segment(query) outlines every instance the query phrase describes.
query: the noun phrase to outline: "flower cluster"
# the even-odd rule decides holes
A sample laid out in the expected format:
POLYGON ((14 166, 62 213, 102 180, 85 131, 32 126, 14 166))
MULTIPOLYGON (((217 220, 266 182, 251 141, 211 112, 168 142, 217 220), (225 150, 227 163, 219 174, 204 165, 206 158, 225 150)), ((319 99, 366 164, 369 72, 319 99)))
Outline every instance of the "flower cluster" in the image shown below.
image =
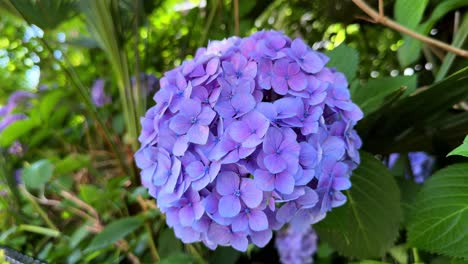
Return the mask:
MULTIPOLYGON (((151 74, 140 73, 139 81, 141 86, 142 92, 143 95, 147 95, 152 93, 156 91, 159 88, 158 81, 157 77, 151 74)), ((134 75, 131 79, 131 83, 132 87, 136 88, 136 81, 137 81, 135 76, 134 75)))
POLYGON ((304 230, 299 231, 292 228, 287 229, 278 233, 275 238, 275 245, 277 250, 279 254, 281 263, 286 264, 308 264, 313 263, 313 256, 317 249, 317 240, 318 238, 315 232, 311 227, 308 227, 304 230))
POLYGON ((359 162, 360 139, 353 127, 362 117, 362 112, 350 99, 347 80, 343 74, 325 66, 328 61, 326 56, 309 48, 301 39, 291 39, 277 31, 260 31, 247 38, 234 37, 221 41, 211 41, 207 48, 199 49, 193 59, 166 73, 160 81, 160 90, 153 96, 157 104, 148 110, 142 121, 141 147, 134 156, 141 171, 142 183, 157 200, 160 210, 166 214, 167 224, 174 228, 176 236, 186 243, 201 241, 212 250, 222 244, 244 252, 250 242, 263 248, 271 239, 273 231, 289 223, 300 229, 323 219, 328 211, 346 202, 346 196, 340 192, 351 187, 349 176, 359 162))
MULTIPOLYGON (((433 168, 435 164, 435 157, 432 156, 425 152, 410 152, 406 155, 408 155, 408 159, 411 170, 404 173, 407 178, 413 178, 416 183, 422 183, 429 177, 432 172, 433 168)), ((389 157, 387 166, 388 165, 389 168, 393 168, 399 159, 401 154, 397 153, 392 153, 389 157)))

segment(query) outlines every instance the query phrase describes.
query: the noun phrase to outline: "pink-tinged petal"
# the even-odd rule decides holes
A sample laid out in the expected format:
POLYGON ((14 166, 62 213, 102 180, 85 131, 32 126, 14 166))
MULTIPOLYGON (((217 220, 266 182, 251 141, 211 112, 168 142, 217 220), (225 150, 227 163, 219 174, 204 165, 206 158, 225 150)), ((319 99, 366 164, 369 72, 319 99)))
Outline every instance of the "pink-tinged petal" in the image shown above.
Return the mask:
POLYGON ((297 115, 303 107, 303 103, 301 99, 299 98, 294 98, 289 97, 285 98, 282 98, 274 102, 278 116, 278 118, 288 118, 292 117, 297 116, 297 115))
POLYGON ((217 178, 216 189, 220 195, 230 195, 232 194, 239 189, 240 182, 239 177, 237 174, 231 171, 227 171, 220 173, 217 178))
POLYGON ((181 72, 177 72, 176 77, 176 84, 178 89, 181 90, 185 89, 187 86, 187 82, 185 78, 181 72))
POLYGON ((190 178, 192 180, 196 180, 203 176, 204 175, 205 167, 200 161, 194 161, 193 163, 192 161, 189 165, 185 167, 185 171, 190 178))
POLYGON ((267 217, 263 211, 257 210, 252 210, 249 215, 249 224, 250 228, 254 231, 262 231, 268 229, 268 221, 267 217))
POLYGON ((273 175, 267 171, 263 170, 256 170, 254 173, 254 181, 256 185, 260 190, 267 191, 273 191, 274 189, 275 179, 274 175, 273 175))
POLYGON ((265 138, 265 140, 263 146, 263 151, 268 154, 272 154, 276 152, 279 148, 283 140, 283 135, 280 129, 275 127, 270 127, 267 132, 265 138))
POLYGON ((197 202, 193 203, 193 206, 192 206, 196 221, 197 220, 198 220, 203 216, 204 212, 205 212, 204 207, 201 202, 197 202))
POLYGON ((223 226, 215 223, 211 223, 211 224, 208 231, 208 239, 215 242, 215 243, 223 245, 227 245, 231 239, 231 233, 228 227, 227 226, 223 226))
POLYGON ((280 192, 285 194, 289 194, 293 192, 295 183, 294 177, 290 173, 284 172, 286 173, 281 173, 276 175, 275 182, 275 188, 280 192))
POLYGON ((254 98, 251 94, 245 93, 239 93, 234 96, 231 101, 235 114, 238 117, 254 109, 256 105, 256 102, 254 98))
POLYGON ((289 61, 288 59, 280 59, 275 62, 273 66, 273 71, 275 74, 283 77, 287 75, 288 71, 289 61))
POLYGON ((239 251, 244 252, 248 251, 247 250, 248 244, 248 240, 246 235, 234 234, 233 235, 230 242, 233 248, 234 248, 239 251))
POLYGON ((215 74, 217 71, 219 67, 220 63, 220 61, 218 57, 215 57, 208 62, 206 66, 206 74, 211 75, 215 74))
POLYGON ((188 148, 189 144, 188 139, 186 135, 182 135, 184 136, 179 136, 175 142, 172 150, 174 155, 179 156, 183 156, 188 148))
POLYGON ((326 63, 315 53, 315 52, 311 51, 306 53, 303 58, 303 63, 301 63, 301 68, 305 71, 309 73, 316 73, 323 69, 326 63))
POLYGON ((246 231, 248 228, 248 223, 249 221, 247 215, 244 213, 239 213, 233 220, 231 226, 233 232, 237 232, 246 231))
POLYGON ((224 217, 233 217, 240 213, 241 205, 239 200, 236 196, 232 195, 226 195, 228 196, 223 196, 219 201, 218 208, 219 214, 224 217))
POLYGON ((264 163, 266 167, 268 170, 269 171, 274 174, 279 173, 283 171, 287 168, 287 165, 285 161, 281 155, 275 154, 267 154, 264 159, 264 163))
POLYGON ((307 80, 305 74, 304 74, 301 72, 291 77, 288 81, 288 83, 291 89, 297 91, 303 91, 307 86, 307 80))
POLYGON ((253 148, 241 147, 238 150, 238 156, 240 159, 244 159, 251 155, 256 149, 257 148, 251 147, 253 148))
POLYGON ((297 211, 298 210, 295 204, 296 203, 290 202, 288 203, 287 203, 282 206, 277 210, 276 219, 278 221, 281 223, 286 223, 290 221, 293 218, 297 211))
POLYGON ((181 114, 189 117, 198 116, 201 111, 201 104, 199 101, 192 99, 186 99, 184 100, 183 100, 180 106, 180 112, 181 114))
POLYGON ((243 75, 246 77, 251 78, 255 78, 255 77, 257 74, 257 63, 255 62, 249 62, 245 68, 244 67, 243 75))
POLYGON ((178 226, 174 227, 174 230, 176 237, 180 238, 184 243, 193 243, 200 240, 200 233, 194 230, 193 228, 189 227, 181 227, 183 226, 177 227, 178 226))
POLYGON ((203 107, 200 113, 197 118, 198 118, 198 122, 203 125, 210 125, 214 118, 215 118, 216 114, 210 107, 203 107))
POLYGON ((249 127, 247 127, 245 123, 240 121, 235 121, 237 122, 234 122, 229 126, 227 130, 232 139, 237 142, 243 142, 246 138, 250 136, 250 131, 249 127))
POLYGON ((233 56, 232 56, 231 60, 235 70, 241 70, 245 67, 247 63, 247 59, 239 53, 237 53, 233 56))
POLYGON ((192 207, 187 206, 183 206, 179 211, 179 216, 180 222, 182 226, 191 226, 194 221, 195 221, 195 216, 192 207))
POLYGON ((288 86, 287 82, 284 77, 276 75, 272 77, 272 87, 274 91, 280 95, 286 95, 288 91, 288 86))
POLYGON ((296 38, 291 44, 291 48, 296 56, 301 56, 305 53, 307 52, 307 47, 303 40, 299 38, 296 38))
POLYGON ((210 182, 210 177, 207 175, 204 176, 192 182, 191 185, 194 190, 199 191, 206 187, 210 182))
POLYGON ((169 128, 173 131, 178 134, 185 134, 189 130, 192 125, 190 120, 188 117, 178 114, 170 119, 169 126, 169 128))
POLYGON ((348 178, 340 177, 335 177, 332 185, 333 189, 341 191, 342 190, 346 190, 350 188, 351 187, 351 183, 349 179, 348 178))
POLYGON ((270 230, 263 230, 265 231, 253 232, 250 235, 250 236, 253 243, 259 247, 263 248, 262 247, 266 246, 271 239, 272 237, 272 231, 270 230))
POLYGON ((296 63, 290 63, 288 66, 288 76, 292 77, 293 76, 299 73, 300 69, 299 65, 296 63))
POLYGON ((271 103, 263 102, 257 103, 256 110, 264 115, 267 119, 274 122, 277 116, 276 107, 271 103))
POLYGON ((193 125, 189 130, 187 133, 188 141, 196 144, 206 144, 208 139, 209 133, 209 127, 204 125, 193 125))
POLYGON ((255 186, 254 182, 252 179, 244 178, 241 181, 240 189, 241 191, 241 198, 242 200, 248 207, 253 208, 259 206, 262 201, 263 197, 263 192, 255 186))

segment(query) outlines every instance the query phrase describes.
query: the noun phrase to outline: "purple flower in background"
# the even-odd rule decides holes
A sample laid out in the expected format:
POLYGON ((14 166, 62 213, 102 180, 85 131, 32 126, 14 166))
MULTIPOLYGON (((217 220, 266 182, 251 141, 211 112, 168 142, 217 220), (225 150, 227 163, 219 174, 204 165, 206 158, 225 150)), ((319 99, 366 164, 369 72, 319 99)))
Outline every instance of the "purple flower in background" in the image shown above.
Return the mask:
MULTIPOLYGON (((159 86, 157 77, 151 74, 149 74, 141 73, 139 77, 140 85, 141 85, 140 90, 141 88, 144 93, 142 94, 148 95, 158 90, 158 86, 159 86)), ((137 81, 135 76, 134 75, 131 79, 131 83, 132 87, 136 87, 136 81, 137 81)))
MULTIPOLYGON (((433 170, 435 163, 435 157, 425 152, 409 152, 407 155, 411 171, 406 171, 405 175, 408 178, 414 177, 413 178, 416 183, 423 183, 431 174, 433 170)), ((393 168, 399 159, 401 155, 398 153, 391 153, 388 158, 387 165, 389 168, 393 168)))
POLYGON ((317 249, 317 240, 318 238, 314 230, 310 226, 304 230, 298 231, 292 228, 288 228, 287 230, 279 232, 275 239, 275 246, 279 254, 281 263, 286 264, 308 264, 313 263, 313 256, 317 249))
MULTIPOLYGON (((354 128, 363 113, 351 100, 345 75, 324 66, 328 60, 326 56, 311 49, 300 39, 292 40, 277 31, 260 31, 247 38, 234 37, 220 41, 211 41, 207 47, 198 50, 193 60, 184 61, 180 66, 165 73, 160 80, 160 88, 153 97, 156 103, 141 120, 142 130, 140 137, 141 148, 135 154, 136 163, 141 170, 142 183, 156 200, 160 209, 166 216, 167 223, 184 243, 203 242, 210 250, 220 246, 230 246, 241 251, 246 251, 250 243, 262 248, 271 240, 274 230, 280 230, 286 225, 290 226, 288 233, 309 229, 310 225, 323 219, 330 210, 347 202, 342 191, 351 188, 349 177, 359 163, 359 149, 362 143, 354 128)), ((290 255, 281 253, 284 263, 306 263, 311 261, 315 245, 312 235, 300 234, 290 255)))
POLYGON ((101 79, 97 79, 94 83, 91 89, 91 95, 93 103, 98 107, 102 107, 107 104, 111 103, 112 100, 111 97, 106 94, 104 89, 105 85, 105 80, 101 79))
POLYGON ((22 157, 24 153, 24 149, 22 144, 18 141, 16 141, 9 147, 8 152, 12 155, 16 155, 14 156, 22 157))

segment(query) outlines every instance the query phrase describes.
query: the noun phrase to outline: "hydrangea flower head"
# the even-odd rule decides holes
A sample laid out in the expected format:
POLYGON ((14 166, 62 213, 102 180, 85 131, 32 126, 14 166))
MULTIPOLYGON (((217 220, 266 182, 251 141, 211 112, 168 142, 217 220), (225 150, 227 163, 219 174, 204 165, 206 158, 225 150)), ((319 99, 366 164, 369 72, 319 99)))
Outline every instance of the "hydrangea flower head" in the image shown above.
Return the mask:
POLYGON ((340 192, 351 187, 350 176, 359 163, 359 151, 362 142, 353 127, 362 117, 362 112, 351 100, 345 75, 327 66, 328 57, 311 49, 300 39, 293 40, 277 31, 260 31, 247 38, 234 37, 220 41, 211 41, 207 48, 198 49, 195 58, 168 72, 160 79, 160 90, 153 96, 156 103, 142 119, 141 147, 134 156, 141 171, 142 183, 156 200, 161 211, 167 215, 167 223, 174 229, 176 236, 186 243, 201 241, 211 249, 221 246, 230 246, 244 252, 250 242, 262 248, 271 240, 273 231, 290 224, 299 230, 323 219, 330 210, 345 203, 347 198, 340 192))
MULTIPOLYGON (((410 167, 405 173, 407 178, 413 178, 416 183, 423 183, 431 174, 434 168, 436 161, 435 157, 425 152, 419 151, 417 152, 411 152, 407 153, 407 155, 410 167)), ((400 157, 400 153, 391 153, 388 159, 387 166, 390 168, 394 167, 400 157)))
POLYGON ((300 231, 290 228, 286 230, 279 232, 278 233, 275 239, 275 246, 279 254, 281 263, 286 264, 309 264, 313 263, 313 256, 317 249, 317 241, 318 237, 314 230, 310 226, 305 229, 300 231))

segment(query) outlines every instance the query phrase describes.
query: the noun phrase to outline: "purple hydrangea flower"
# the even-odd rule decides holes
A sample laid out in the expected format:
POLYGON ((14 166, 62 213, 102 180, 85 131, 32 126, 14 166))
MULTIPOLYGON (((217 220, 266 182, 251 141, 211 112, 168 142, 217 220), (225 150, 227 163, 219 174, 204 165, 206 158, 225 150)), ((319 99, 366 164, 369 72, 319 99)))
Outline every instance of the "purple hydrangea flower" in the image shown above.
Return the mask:
MULTIPOLYGON (((410 152, 407 154, 411 171, 406 171, 406 177, 409 178, 413 177, 414 181, 417 183, 423 183, 431 174, 433 170, 435 163, 435 157, 425 152, 410 152)), ((391 168, 395 165, 400 156, 399 152, 390 154, 387 163, 387 167, 391 168)))
POLYGON ((13 142, 13 144, 9 147, 8 152, 9 154, 14 155, 20 157, 22 157, 24 154, 24 148, 22 144, 17 140, 18 141, 13 142))
MULTIPOLYGON (((288 224, 296 230, 305 229, 324 218, 331 209, 346 203, 346 197, 341 191, 351 188, 350 175, 359 163, 359 149, 362 143, 353 126, 362 118, 362 112, 350 99, 347 82, 343 74, 324 66, 329 61, 326 56, 311 49, 300 39, 292 40, 277 31, 260 31, 247 38, 235 37, 220 41, 211 41, 207 48, 199 49, 193 60, 185 61, 178 67, 164 74, 160 81, 160 89, 153 97, 157 104, 142 117, 141 148, 135 154, 136 163, 141 170, 142 183, 156 200, 169 225, 184 243, 203 242, 210 250, 220 246, 231 246, 240 251, 246 251, 249 243, 262 247, 270 241, 275 231, 288 224)), ((284 259, 307 260, 300 258, 284 257, 284 259)), ((306 252, 307 259, 313 254, 306 252)))
POLYGON ((101 79, 97 79, 94 83, 91 89, 91 95, 93 103, 98 107, 102 107, 107 104, 111 103, 112 100, 111 97, 106 94, 104 89, 105 85, 105 80, 101 79))
POLYGON ((5 116, 0 122, 0 132, 2 131, 13 123, 17 121, 22 120, 28 118, 23 114, 12 114, 5 116))
MULTIPOLYGON (((142 73, 141 72, 139 81, 141 82, 141 88, 143 92, 143 94, 148 95, 158 90, 158 79, 155 75, 142 73)), ((136 87, 136 78, 134 75, 131 79, 131 83, 132 87, 136 87)))
POLYGON ((280 256, 281 263, 286 264, 308 264, 313 263, 313 256, 317 249, 317 240, 318 238, 314 230, 310 226, 305 229, 300 231, 290 228, 284 231, 279 232, 275 239, 275 246, 280 256))

